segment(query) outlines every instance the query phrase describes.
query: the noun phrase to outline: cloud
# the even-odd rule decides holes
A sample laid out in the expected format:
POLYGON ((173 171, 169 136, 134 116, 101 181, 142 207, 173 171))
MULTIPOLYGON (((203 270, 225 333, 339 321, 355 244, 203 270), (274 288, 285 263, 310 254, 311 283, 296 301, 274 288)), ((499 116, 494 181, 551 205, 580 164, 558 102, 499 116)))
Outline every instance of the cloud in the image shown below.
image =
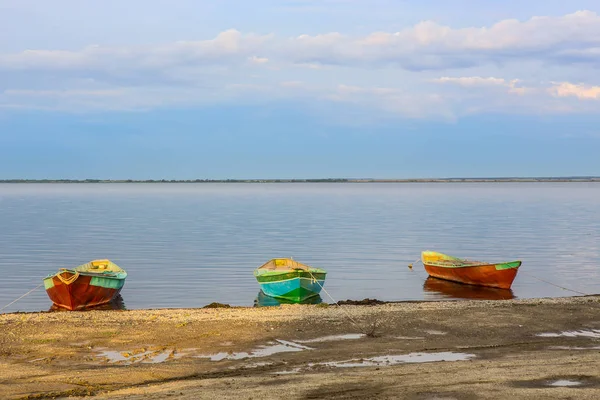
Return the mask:
POLYGON ((575 97, 581 100, 600 100, 600 86, 587 85, 583 84, 576 84, 568 82, 541 82, 536 85, 526 86, 516 86, 524 83, 518 79, 508 80, 501 78, 472 76, 474 77, 444 77, 433 79, 432 82, 443 84, 453 84, 467 88, 491 88, 495 87, 506 88, 508 93, 523 95, 527 94, 550 95, 558 98, 565 97, 575 97))
POLYGON ((575 84, 567 82, 561 82, 548 89, 548 92, 554 96, 559 97, 575 97, 579 99, 586 100, 600 100, 600 86, 589 86, 582 84, 575 84))
POLYGON ((253 64, 265 64, 269 62, 269 59, 264 57, 253 56, 248 58, 248 60, 253 64))
POLYGON ((215 105, 236 102, 273 102, 288 101, 304 103, 308 106, 322 102, 345 104, 365 110, 371 110, 378 117, 429 118, 451 121, 466 115, 489 113, 535 114, 600 112, 600 102, 588 101, 600 99, 600 87, 562 82, 526 82, 516 79, 473 77, 444 77, 428 80, 415 88, 411 86, 366 86, 346 84, 319 84, 296 80, 258 83, 232 82, 216 85, 201 92, 194 87, 159 87, 155 88, 133 87, 106 89, 38 90, 6 90, 0 93, 0 108, 28 108, 51 109, 75 112, 101 110, 147 110, 159 107, 215 105))
POLYGON ((56 98, 79 97, 117 97, 123 95, 124 91, 123 89, 112 89, 108 90, 5 90, 3 93, 8 96, 27 97, 52 97, 56 98))
POLYGON ((534 17, 527 21, 509 20, 501 21, 489 27, 456 29, 438 24, 432 21, 424 21, 412 27, 394 33, 376 32, 361 38, 353 38, 337 33, 332 33, 312 36, 302 35, 288 41, 289 56, 297 62, 330 64, 373 65, 393 64, 409 70, 464 68, 499 62, 507 63, 531 59, 554 63, 577 62, 598 63, 598 51, 600 51, 600 17, 593 11, 580 11, 560 17, 534 17))
POLYGON ((272 35, 244 35, 236 30, 232 29, 219 33, 214 39, 198 41, 182 41, 152 46, 126 47, 105 47, 97 45, 92 45, 78 51, 52 50, 26 50, 20 53, 0 55, 0 69, 7 71, 14 70, 28 70, 32 71, 53 70, 73 70, 113 72, 136 70, 158 70, 195 65, 218 64, 236 62, 240 63, 248 60, 262 62, 266 60, 255 55, 257 50, 261 49, 263 45, 271 39, 272 35))
POLYGON ((472 76, 470 77, 444 77, 433 79, 432 82, 444 84, 452 84, 467 88, 506 88, 508 93, 523 95, 535 92, 537 89, 533 87, 518 86, 523 82, 518 79, 507 80, 503 78, 472 76))
POLYGON ((336 32, 313 35, 304 34, 287 39, 271 35, 244 34, 234 29, 221 32, 214 39, 195 41, 182 41, 152 46, 118 47, 89 46, 78 51, 54 50, 28 50, 18 53, 0 55, 0 70, 80 70, 112 72, 126 70, 147 70, 219 64, 241 64, 249 59, 256 64, 270 61, 289 62, 305 65, 345 65, 358 67, 392 65, 413 71, 433 69, 465 68, 492 63, 508 63, 530 59, 559 64, 572 62, 587 63, 600 66, 600 16, 591 11, 579 11, 560 17, 534 17, 526 21, 504 20, 488 27, 453 28, 430 21, 425 21, 397 32, 375 32, 363 37, 352 37, 336 32))
POLYGON ((590 101, 600 99, 600 87, 591 83, 600 67, 600 17, 592 11, 579 11, 572 14, 556 17, 534 17, 525 21, 505 20, 486 27, 453 28, 430 21, 424 21, 396 32, 375 32, 361 36, 351 36, 340 32, 282 37, 275 34, 243 33, 234 29, 223 31, 211 39, 183 41, 141 46, 109 46, 91 45, 78 50, 30 50, 0 55, 0 108, 52 108, 64 110, 133 109, 239 101, 318 100, 350 104, 410 118, 440 117, 453 118, 471 113, 494 112, 598 112, 598 102, 590 101), (564 69, 577 70, 578 76, 563 76, 564 69), (551 75, 534 82, 540 70, 551 75))
POLYGON ((391 115, 413 118, 422 118, 431 117, 449 120, 455 119, 455 115, 452 111, 451 106, 442 95, 435 93, 415 93, 405 89, 388 87, 368 87, 340 84, 335 87, 318 93, 319 98, 325 99, 336 102, 352 103, 360 106, 383 111, 391 115))
POLYGON ((473 77, 445 77, 437 78, 432 81, 442 83, 451 83, 466 87, 479 86, 494 86, 498 85, 502 86, 506 86, 507 82, 506 80, 501 78, 487 77, 480 77, 477 76, 473 77))

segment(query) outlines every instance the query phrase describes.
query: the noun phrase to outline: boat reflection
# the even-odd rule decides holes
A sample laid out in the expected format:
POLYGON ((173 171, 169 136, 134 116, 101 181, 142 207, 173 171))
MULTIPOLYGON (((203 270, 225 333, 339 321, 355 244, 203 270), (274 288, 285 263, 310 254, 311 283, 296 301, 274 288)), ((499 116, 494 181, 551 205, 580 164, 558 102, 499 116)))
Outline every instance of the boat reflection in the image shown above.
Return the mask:
POLYGON ((424 283, 423 288, 425 292, 434 293, 440 295, 445 298, 458 299, 500 300, 506 300, 515 298, 515 297, 511 289, 499 289, 458 283, 444 280, 432 277, 428 277, 424 283))
MULTIPOLYGON (((79 311, 107 310, 127 310, 123 298, 119 293, 112 301, 108 303, 96 306, 88 307, 84 309, 78 310, 79 311)), ((59 307, 54 304, 50 307, 49 312, 55 312, 70 311, 64 308, 59 307)))
POLYGON ((254 301, 254 307, 265 307, 278 306, 282 304, 319 304, 323 301, 320 295, 313 296, 300 302, 293 301, 280 298, 276 298, 268 296, 261 290, 254 301))

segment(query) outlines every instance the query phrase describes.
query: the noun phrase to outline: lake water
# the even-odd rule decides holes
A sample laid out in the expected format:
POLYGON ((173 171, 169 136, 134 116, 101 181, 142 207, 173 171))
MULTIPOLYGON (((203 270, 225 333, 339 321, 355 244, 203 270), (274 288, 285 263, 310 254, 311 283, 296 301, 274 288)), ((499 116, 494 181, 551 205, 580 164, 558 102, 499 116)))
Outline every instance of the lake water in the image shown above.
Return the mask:
MULTIPOLYGON (((573 293, 539 281, 525 273, 586 293, 600 293, 600 183, 510 183, 356 184, 348 183, 284 184, 199 184, 0 184, 0 308, 39 284, 44 276, 62 267, 73 267, 96 258, 109 258, 129 273, 122 295, 125 308, 201 307, 212 302, 252 306, 260 292, 252 270, 273 257, 288 257, 329 271, 324 289, 336 300, 374 298, 385 300, 432 300, 458 298, 517 298, 569 296, 573 293), (406 266, 420 257, 420 251, 430 249, 462 257, 495 261, 519 259, 524 262, 510 292, 489 291, 428 279, 420 263, 412 271, 406 266)), ((13 305, 4 312, 49 310, 51 303, 42 287, 13 305)), ((322 301, 331 302, 325 292, 322 301)))

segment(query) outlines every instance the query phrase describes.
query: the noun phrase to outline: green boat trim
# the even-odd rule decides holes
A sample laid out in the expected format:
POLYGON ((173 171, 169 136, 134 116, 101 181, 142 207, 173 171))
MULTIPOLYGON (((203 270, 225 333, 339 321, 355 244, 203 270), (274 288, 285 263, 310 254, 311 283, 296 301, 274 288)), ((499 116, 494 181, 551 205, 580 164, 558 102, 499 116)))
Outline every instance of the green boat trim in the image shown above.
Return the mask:
POLYGON ((500 263, 478 262, 460 262, 462 260, 457 260, 458 261, 456 264, 448 262, 433 262, 429 261, 425 264, 437 267, 448 268, 466 268, 473 267, 490 266, 494 266, 498 270, 502 270, 515 268, 519 268, 521 264, 521 261, 515 261, 500 263))
POLYGON ((508 262, 497 264, 495 264, 496 271, 497 270, 503 270, 507 269, 518 268, 521 266, 522 262, 520 261, 511 261, 513 262, 508 262))
POLYGON ((75 275, 91 277, 90 281, 90 285, 114 289, 119 289, 124 286, 124 282, 127 276, 127 272, 108 260, 95 260, 88 263, 84 264, 72 269, 62 268, 57 272, 48 275, 43 281, 46 290, 55 286, 52 278, 65 272, 75 275))
POLYGON ((324 280, 327 273, 321 269, 315 268, 308 271, 301 270, 289 271, 290 272, 278 271, 255 270, 254 274, 258 282, 261 283, 278 281, 282 281, 300 278, 311 279, 324 280))

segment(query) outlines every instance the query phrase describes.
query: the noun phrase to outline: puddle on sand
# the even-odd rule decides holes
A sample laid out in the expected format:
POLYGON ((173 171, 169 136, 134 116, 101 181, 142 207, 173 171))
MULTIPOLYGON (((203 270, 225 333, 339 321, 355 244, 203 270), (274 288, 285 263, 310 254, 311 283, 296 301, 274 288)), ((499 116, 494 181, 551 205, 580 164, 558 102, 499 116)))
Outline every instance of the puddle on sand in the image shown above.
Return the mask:
POLYGON ((136 353, 129 351, 124 351, 100 350, 97 356, 104 358, 110 363, 130 364, 137 363, 161 363, 171 359, 179 358, 185 355, 184 353, 175 353, 175 350, 149 350, 136 353))
POLYGON ((421 340, 426 339, 423 337, 416 337, 402 336, 398 336, 394 338, 396 339, 407 340, 421 340))
POLYGON ((290 370, 274 372, 271 374, 278 375, 287 375, 300 373, 301 368, 295 368, 291 370, 290 370))
POLYGON ((354 340, 362 338, 366 336, 365 334, 357 333, 351 333, 353 334, 334 335, 317 338, 313 339, 305 340, 296 340, 296 342, 301 343, 307 343, 326 342, 330 341, 349 340, 354 340))
MULTIPOLYGON (((306 365, 308 369, 321 366, 343 368, 380 366, 389 366, 406 363, 421 363, 447 361, 465 361, 477 356, 473 354, 448 352, 439 352, 437 353, 413 353, 402 355, 394 355, 380 356, 357 360, 352 360, 332 362, 310 363, 306 365)), ((275 372, 272 374, 282 375, 299 373, 302 368, 295 368, 295 369, 275 372)))
POLYGON ((600 350, 600 346, 587 347, 567 346, 552 346, 548 348, 554 350, 600 350))
POLYGON ((600 338, 600 329, 589 329, 591 330, 586 330, 566 331, 558 333, 540 333, 535 336, 542 337, 581 337, 600 338))
POLYGON ((194 356, 198 358, 208 358, 212 361, 220 361, 225 359, 230 360, 238 360, 248 358, 264 357, 285 352, 296 352, 306 350, 313 350, 312 348, 293 342, 277 339, 276 338, 276 343, 272 343, 267 346, 261 346, 250 353, 246 352, 230 353, 223 352, 211 355, 194 356))
POLYGON ((432 335, 446 335, 447 333, 442 331, 434 330, 425 330, 425 333, 432 335))
POLYGON ((337 362, 331 362, 321 363, 321 365, 337 367, 356 367, 379 366, 386 366, 407 363, 420 363, 446 361, 464 361, 476 356, 473 354, 446 352, 441 352, 437 353, 412 353, 404 355, 393 355, 373 357, 361 360, 353 360, 337 362))
POLYGON ((581 385, 581 382, 570 380, 557 380, 548 384, 549 386, 560 387, 570 387, 577 386, 581 385))
POLYGON ((437 353, 413 353, 402 355, 391 355, 374 357, 360 360, 354 360, 334 362, 328 362, 316 364, 314 365, 320 365, 344 368, 349 367, 387 366, 405 363, 420 363, 446 361, 464 361, 474 357, 474 354, 447 352, 441 352, 437 353))
POLYGON ((229 366, 228 369, 231 370, 245 370, 263 367, 272 365, 275 363, 269 362, 255 362, 257 363, 253 363, 245 365, 239 366, 241 367, 235 366, 229 366))
POLYGON ((243 367, 246 368, 257 368, 259 367, 273 365, 273 363, 271 362, 257 362, 255 363, 249 364, 243 367))

